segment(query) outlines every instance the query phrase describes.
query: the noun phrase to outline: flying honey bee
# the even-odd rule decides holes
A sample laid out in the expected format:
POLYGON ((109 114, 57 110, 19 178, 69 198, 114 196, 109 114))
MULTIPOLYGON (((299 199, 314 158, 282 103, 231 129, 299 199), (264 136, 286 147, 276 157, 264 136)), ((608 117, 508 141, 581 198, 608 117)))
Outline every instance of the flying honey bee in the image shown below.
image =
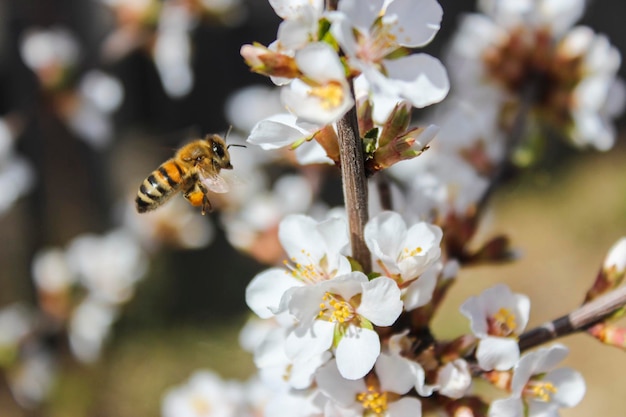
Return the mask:
POLYGON ((194 206, 202 206, 202 214, 211 211, 212 207, 207 195, 208 190, 217 193, 226 193, 229 188, 228 184, 219 174, 222 169, 232 169, 228 147, 241 145, 231 145, 227 146, 224 139, 218 135, 213 134, 186 144, 175 153, 174 157, 163 163, 144 180, 139 188, 136 199, 136 208, 139 213, 155 210, 176 193, 182 191, 185 198, 194 206))

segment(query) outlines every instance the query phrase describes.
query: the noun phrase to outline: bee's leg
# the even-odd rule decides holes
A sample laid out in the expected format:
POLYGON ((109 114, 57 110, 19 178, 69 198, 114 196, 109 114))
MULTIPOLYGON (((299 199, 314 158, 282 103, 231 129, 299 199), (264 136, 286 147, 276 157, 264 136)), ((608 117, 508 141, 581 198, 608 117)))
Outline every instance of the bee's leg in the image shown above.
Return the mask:
POLYGON ((202 214, 212 211, 212 207, 206 193, 206 191, 202 185, 196 182, 194 185, 184 192, 184 196, 192 205, 197 207, 202 205, 202 214))

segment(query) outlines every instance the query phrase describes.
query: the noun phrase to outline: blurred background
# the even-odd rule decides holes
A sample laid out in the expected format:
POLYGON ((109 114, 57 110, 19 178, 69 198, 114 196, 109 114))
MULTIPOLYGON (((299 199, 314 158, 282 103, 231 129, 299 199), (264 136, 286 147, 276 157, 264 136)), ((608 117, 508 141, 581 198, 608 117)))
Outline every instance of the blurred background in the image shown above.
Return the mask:
MULTIPOLYGON (((295 212, 294 191, 279 191, 273 172, 261 186, 249 166, 270 160, 249 148, 230 148, 237 179, 242 185, 233 201, 211 201, 224 212, 202 216, 179 197, 146 219, 134 213, 134 198, 141 181, 186 140, 209 133, 223 133, 234 126, 228 143, 243 143, 253 106, 262 103, 268 113, 278 102, 266 78, 250 73, 239 54, 240 45, 256 41, 266 46, 275 39, 279 19, 265 0, 180 0, 163 3, 146 0, 24 0, 0 2, 0 309, 0 363, 6 370, 0 379, 0 416, 126 417, 159 415, 162 394, 200 368, 215 369, 225 378, 247 379, 254 371, 251 356, 240 349, 237 336, 248 315, 243 294, 248 281, 280 252, 258 232, 253 238, 241 230, 224 228, 229 221, 243 229, 256 219, 265 218, 271 205, 259 205, 243 214, 237 211, 256 189, 270 185, 295 212), (38 337, 19 352, 4 345, 31 332, 38 337), (258 86, 262 100, 235 93, 252 85, 258 86), (47 312, 44 318, 33 316, 36 308, 47 312)), ((626 147, 622 136, 610 152, 576 151, 566 147, 497 193, 486 227, 489 234, 506 233, 524 256, 511 265, 464 270, 435 322, 434 331, 439 337, 453 337, 469 328, 457 309, 466 297, 502 280, 532 299, 530 327, 566 313, 580 304, 608 248, 626 232, 626 147)), ((622 388, 626 382, 626 359, 623 351, 603 346, 583 334, 563 340, 572 348, 567 363, 582 372, 588 383, 588 395, 576 409, 563 411, 564 416, 623 416, 626 403, 622 388)), ((626 52, 626 38, 622 26, 626 3, 593 1, 583 22, 607 36, 622 53, 626 52)), ((460 14, 474 9, 472 2, 445 1, 442 30, 426 51, 438 57, 460 14)), ((319 192, 330 207, 341 202, 341 191, 331 183, 319 192)), ((623 135, 623 119, 617 126, 623 135)))

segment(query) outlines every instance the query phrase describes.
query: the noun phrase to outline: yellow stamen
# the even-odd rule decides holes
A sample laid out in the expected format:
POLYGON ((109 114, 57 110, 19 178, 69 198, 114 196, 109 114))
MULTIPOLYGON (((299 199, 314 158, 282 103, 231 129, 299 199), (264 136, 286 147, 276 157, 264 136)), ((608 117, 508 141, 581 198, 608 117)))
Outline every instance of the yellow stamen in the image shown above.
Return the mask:
POLYGON ((545 402, 549 402, 554 394, 556 394, 558 390, 551 382, 547 382, 531 381, 527 386, 525 391, 528 396, 532 396, 537 400, 545 402))
POLYGON ((339 83, 330 81, 328 84, 314 87, 311 88, 309 95, 321 99, 321 105, 323 109, 327 110, 335 108, 339 106, 342 102, 344 98, 344 91, 342 87, 339 83))
POLYGON ((386 392, 379 392, 376 388, 372 386, 368 386, 367 391, 357 394, 356 400, 360 402, 362 406, 365 411, 365 415, 372 413, 377 416, 380 416, 387 411, 388 407, 388 401, 386 392))

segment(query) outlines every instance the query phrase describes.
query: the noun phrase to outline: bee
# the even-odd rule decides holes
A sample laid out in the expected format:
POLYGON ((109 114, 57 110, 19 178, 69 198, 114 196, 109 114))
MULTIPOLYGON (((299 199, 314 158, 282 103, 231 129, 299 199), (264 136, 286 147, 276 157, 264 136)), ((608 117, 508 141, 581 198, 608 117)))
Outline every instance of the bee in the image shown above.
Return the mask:
POLYGON ((219 193, 226 193, 229 188, 228 184, 219 174, 222 169, 232 169, 228 148, 233 145, 227 146, 224 139, 216 134, 208 135, 203 139, 197 139, 185 145, 178 150, 173 157, 162 164, 145 179, 140 186, 136 199, 136 207, 139 214, 156 209, 181 190, 185 198, 194 206, 202 206, 202 215, 211 211, 212 207, 207 195, 208 191, 219 193))

